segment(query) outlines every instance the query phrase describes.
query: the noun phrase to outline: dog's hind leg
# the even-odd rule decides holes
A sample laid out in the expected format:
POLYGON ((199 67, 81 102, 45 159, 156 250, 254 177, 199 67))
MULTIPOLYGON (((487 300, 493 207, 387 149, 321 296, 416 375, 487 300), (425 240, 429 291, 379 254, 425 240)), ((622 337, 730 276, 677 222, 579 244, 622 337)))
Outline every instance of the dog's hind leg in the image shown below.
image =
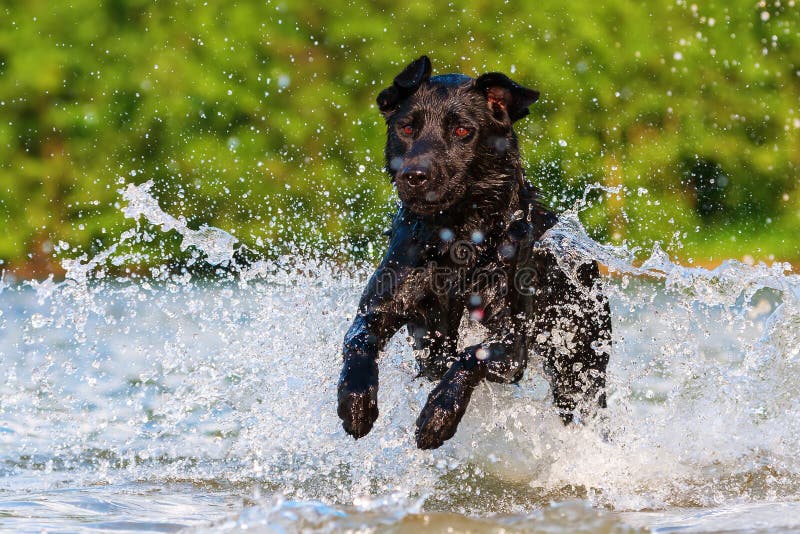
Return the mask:
POLYGON ((437 380, 441 379, 456 356, 459 326, 464 306, 457 302, 446 302, 434 304, 428 304, 419 307, 425 310, 420 317, 407 324, 408 332, 412 339, 420 375, 432 380, 437 380))
POLYGON ((538 250, 535 256, 537 279, 537 292, 534 302, 535 323, 533 335, 536 349, 543 357, 545 373, 550 380, 554 401, 565 424, 572 422, 576 415, 589 418, 600 408, 606 408, 606 372, 611 344, 611 322, 608 302, 600 287, 598 265, 594 262, 581 265, 576 272, 577 284, 562 271, 550 251, 538 250))

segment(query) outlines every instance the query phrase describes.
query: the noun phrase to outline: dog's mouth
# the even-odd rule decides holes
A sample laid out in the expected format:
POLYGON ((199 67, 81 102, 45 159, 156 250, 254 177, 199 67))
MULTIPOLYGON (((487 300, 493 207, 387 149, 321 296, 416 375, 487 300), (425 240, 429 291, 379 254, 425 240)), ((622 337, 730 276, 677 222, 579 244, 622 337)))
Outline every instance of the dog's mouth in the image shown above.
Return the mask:
POLYGON ((422 215, 430 215, 447 210, 459 202, 466 192, 466 188, 463 183, 463 177, 457 173, 441 173, 432 172, 424 185, 414 183, 399 176, 393 177, 393 182, 396 187, 398 195, 405 206, 414 213, 422 215))
POLYGON ((422 215, 429 215, 445 211, 457 202, 455 196, 450 192, 446 192, 442 194, 436 194, 436 192, 420 192, 422 193, 407 195, 399 194, 401 201, 413 212, 422 215))
POLYGON ((445 211, 451 207, 456 202, 451 199, 435 199, 429 200, 421 197, 407 198, 403 198, 401 195, 400 199, 411 211, 420 215, 431 215, 445 211))
POLYGON ((424 215, 429 215, 441 212, 445 210, 449 207, 449 203, 418 201, 414 201, 412 202, 405 202, 406 204, 413 212, 424 215))

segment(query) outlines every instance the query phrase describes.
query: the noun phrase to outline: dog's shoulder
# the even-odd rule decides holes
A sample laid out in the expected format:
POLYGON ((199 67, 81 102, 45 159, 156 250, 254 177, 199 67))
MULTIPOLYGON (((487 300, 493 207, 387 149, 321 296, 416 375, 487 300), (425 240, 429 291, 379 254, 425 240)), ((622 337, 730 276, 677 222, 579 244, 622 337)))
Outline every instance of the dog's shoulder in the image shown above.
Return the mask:
POLYGON ((542 201, 540 191, 527 179, 523 178, 520 183, 518 196, 522 212, 526 214, 526 219, 530 226, 531 232, 530 236, 533 241, 538 241, 545 232, 555 225, 558 221, 558 215, 542 201))
POLYGON ((421 263, 435 249, 438 242, 438 228, 421 216, 415 214, 402 204, 400 204, 389 229, 384 233, 388 238, 388 245, 386 255, 387 261, 396 265, 407 265, 412 266, 421 263))

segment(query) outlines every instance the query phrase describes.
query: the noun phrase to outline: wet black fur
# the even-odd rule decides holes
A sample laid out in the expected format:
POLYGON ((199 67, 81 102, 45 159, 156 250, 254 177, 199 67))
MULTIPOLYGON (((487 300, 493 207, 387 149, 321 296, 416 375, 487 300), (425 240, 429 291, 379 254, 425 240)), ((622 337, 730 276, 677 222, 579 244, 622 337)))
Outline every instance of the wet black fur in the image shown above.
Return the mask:
POLYGON ((362 295, 356 317, 344 340, 343 365, 338 388, 338 414, 346 431, 357 439, 369 433, 377 416, 378 354, 390 337, 404 325, 414 340, 421 375, 438 381, 417 420, 416 438, 419 448, 435 448, 454 435, 474 389, 484 379, 512 384, 521 378, 532 350, 539 353, 552 387, 554 401, 565 424, 605 407, 605 377, 611 333, 609 306, 599 287, 597 264, 584 264, 572 278, 560 270, 552 254, 537 242, 546 230, 556 223, 557 217, 538 202, 538 192, 524 177, 512 123, 528 114, 528 108, 539 96, 498 73, 488 73, 476 79, 456 74, 431 77, 430 61, 424 56, 409 65, 377 99, 387 124, 386 162, 389 175, 396 184, 401 203, 392 225, 388 250, 362 295), (465 313, 488 329, 486 341, 457 353, 458 329, 465 313), (468 135, 455 135, 458 127, 465 127, 468 135))

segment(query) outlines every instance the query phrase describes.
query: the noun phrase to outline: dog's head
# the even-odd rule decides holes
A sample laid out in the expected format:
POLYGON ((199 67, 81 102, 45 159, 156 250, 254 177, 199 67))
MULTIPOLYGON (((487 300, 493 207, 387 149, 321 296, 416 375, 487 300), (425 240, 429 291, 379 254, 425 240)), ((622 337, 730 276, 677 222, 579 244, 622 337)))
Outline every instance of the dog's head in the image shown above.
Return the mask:
POLYGON ((539 92, 520 86, 502 73, 488 73, 474 79, 465 75, 451 74, 431 77, 431 63, 427 56, 423 56, 407 66, 377 98, 378 107, 386 119, 388 131, 386 150, 387 170, 395 183, 401 200, 413 212, 425 215, 442 212, 464 200, 473 200, 474 205, 487 205, 513 182, 519 164, 516 140, 512 124, 529 113, 528 107, 538 99, 539 92))

